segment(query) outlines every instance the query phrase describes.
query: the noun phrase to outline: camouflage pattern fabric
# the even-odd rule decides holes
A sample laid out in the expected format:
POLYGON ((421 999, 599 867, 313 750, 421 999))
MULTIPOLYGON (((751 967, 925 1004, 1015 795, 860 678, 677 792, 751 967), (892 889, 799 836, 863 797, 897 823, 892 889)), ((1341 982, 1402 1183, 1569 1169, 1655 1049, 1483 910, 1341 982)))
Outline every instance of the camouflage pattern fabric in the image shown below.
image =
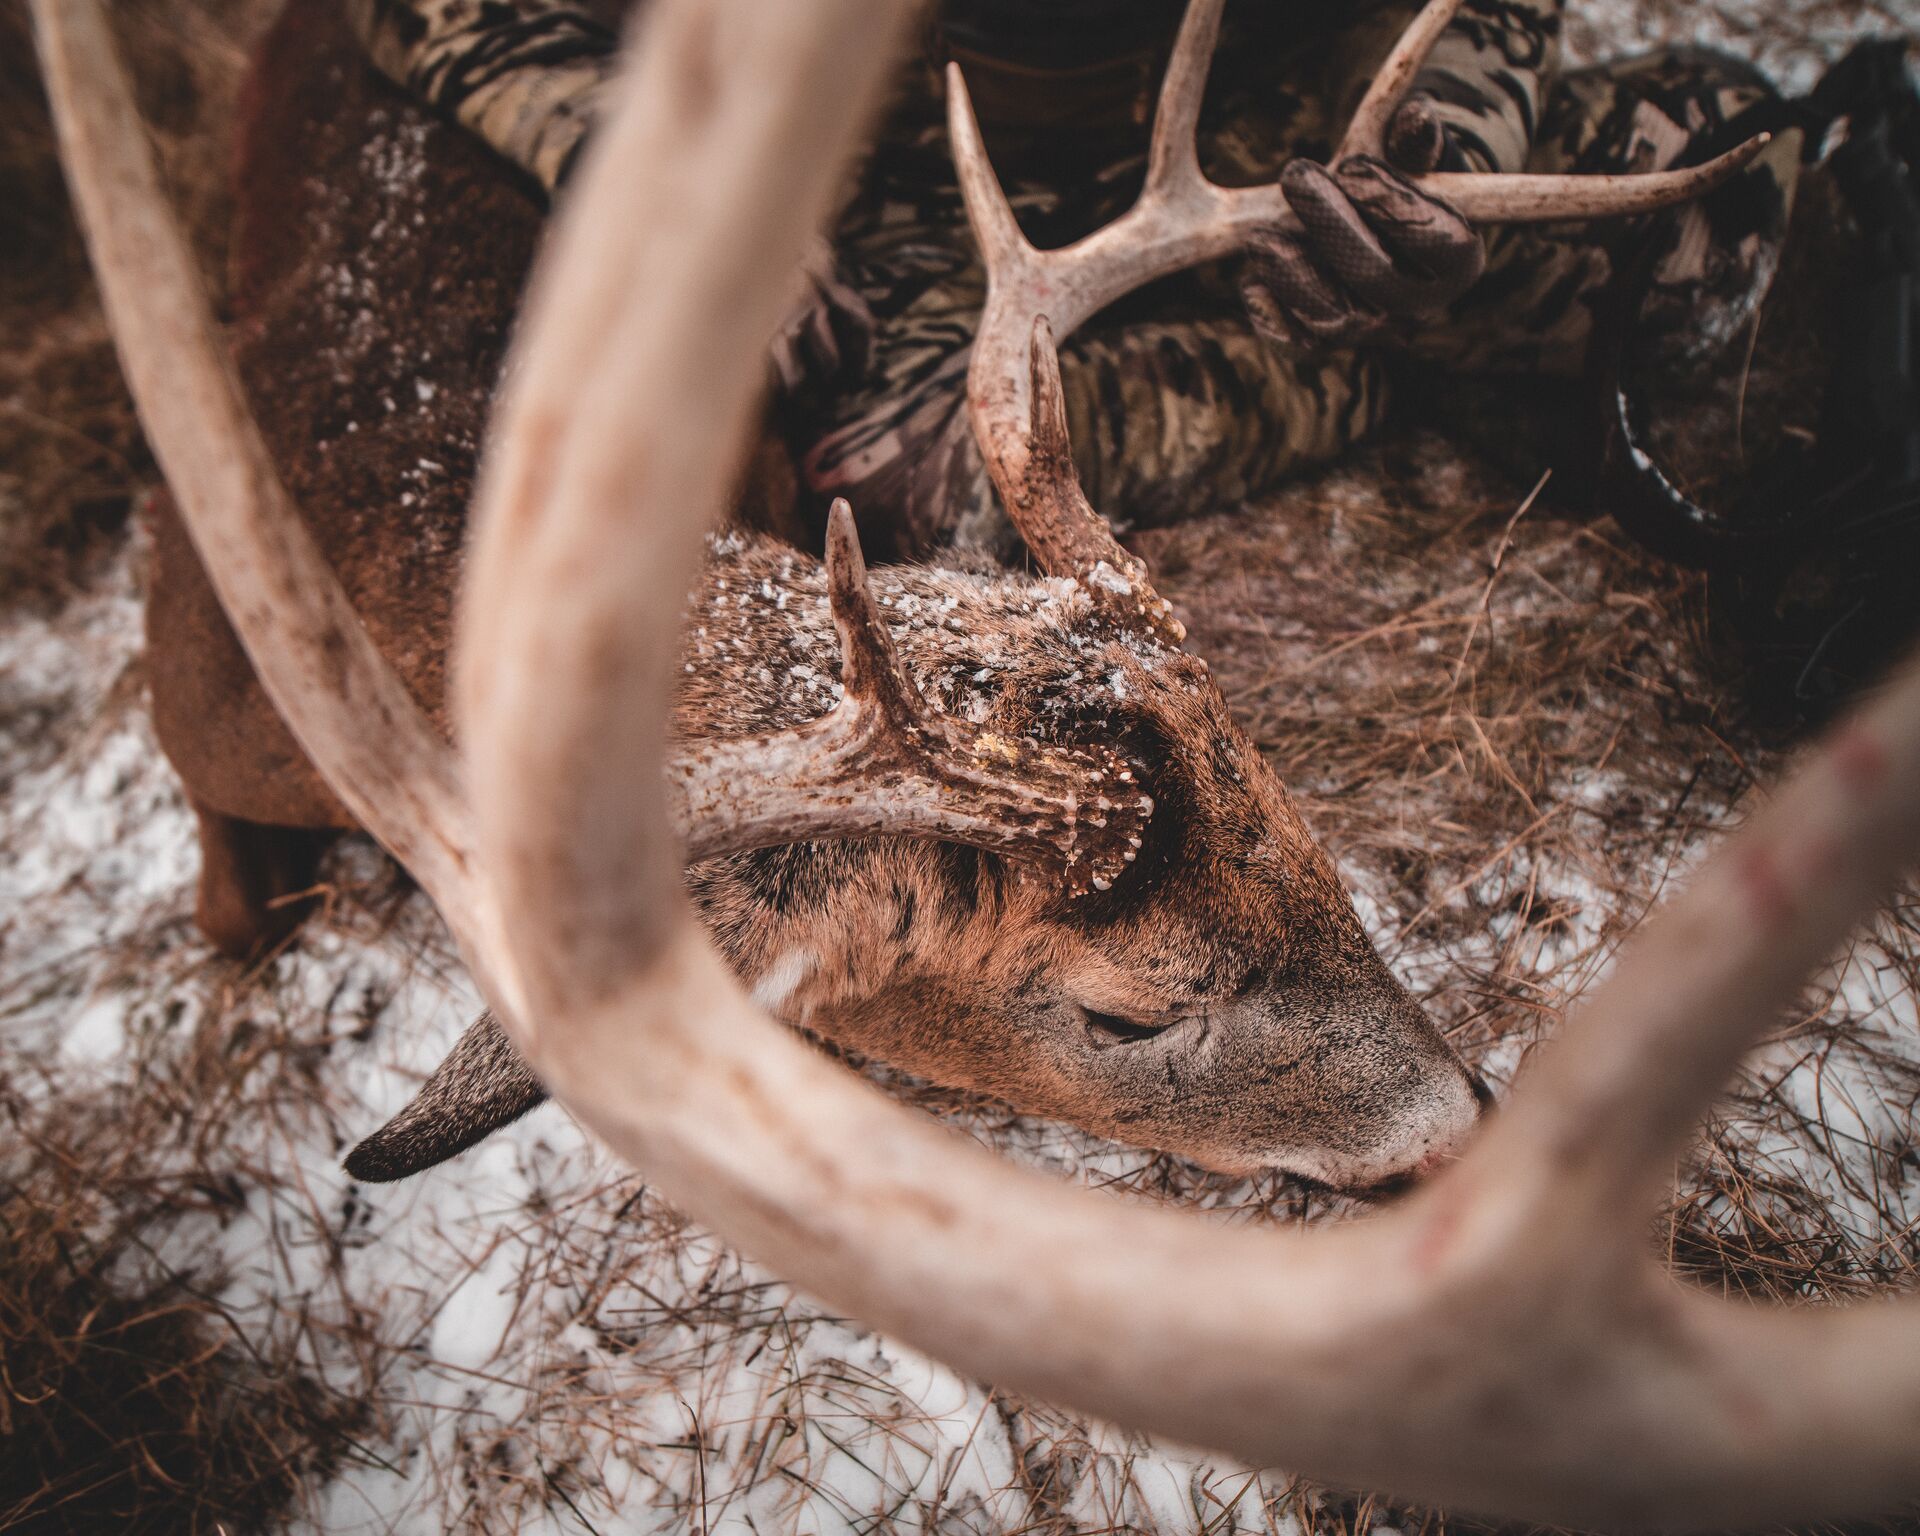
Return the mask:
MULTIPOLYGON (((781 412, 812 498, 845 495, 895 554, 954 544, 1007 551, 1012 541, 986 479, 964 410, 965 371, 985 286, 948 153, 939 65, 948 52, 937 17, 853 183, 833 240, 835 284, 857 296, 873 326, 861 368, 851 377, 800 380, 781 412)), ((1075 450, 1090 499, 1119 524, 1157 522, 1257 494, 1288 474, 1327 460, 1369 432, 1387 409, 1387 347, 1323 351, 1262 341, 1223 274, 1204 270, 1159 284, 1099 317, 1062 347, 1062 371, 1075 450)), ((1663 169, 1745 110, 1772 98, 1772 88, 1744 62, 1700 50, 1679 50, 1573 73, 1556 70, 1562 0, 1468 0, 1418 81, 1448 130, 1448 169, 1610 172, 1663 169)), ((564 175, 610 67, 613 38, 580 8, 538 0, 347 0, 375 63, 474 130, 552 189, 564 175)), ((1268 183, 1295 157, 1325 160, 1385 51, 1419 7, 1413 1, 1231 0, 1200 126, 1206 172, 1227 185, 1268 183)), ((1637 231, 1619 222, 1486 230, 1487 271, 1462 299, 1396 338, 1394 346, 1462 370, 1565 373, 1581 367, 1596 300, 1637 231)), ((987 125, 990 147, 1022 225, 1038 245, 1064 244, 1120 215, 1138 190, 1161 45, 1125 67, 1061 73, 1047 115, 987 125), (1082 77, 1091 82, 1084 112, 1060 111, 1082 77)), ((1767 290, 1785 233, 1800 145, 1790 132, 1729 186, 1667 222, 1649 326, 1673 355, 1698 360, 1742 334, 1767 290)), ((963 67, 987 75, 976 100, 1031 98, 1046 80, 968 52, 963 67)))
POLYGON ((593 119, 598 95, 610 75, 617 37, 588 7, 545 0, 345 0, 348 20, 379 70, 475 133, 551 190, 562 180, 593 119))

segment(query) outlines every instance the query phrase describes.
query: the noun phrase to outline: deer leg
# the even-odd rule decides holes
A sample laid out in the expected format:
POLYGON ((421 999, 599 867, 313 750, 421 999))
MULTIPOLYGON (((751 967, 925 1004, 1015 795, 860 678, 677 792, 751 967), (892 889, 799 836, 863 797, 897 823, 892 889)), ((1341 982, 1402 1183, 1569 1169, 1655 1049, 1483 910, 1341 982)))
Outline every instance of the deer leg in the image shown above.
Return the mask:
POLYGON ((355 1146, 344 1162, 350 1177, 369 1182, 389 1182, 417 1174, 475 1145, 496 1130, 523 1116, 546 1099, 545 1090, 512 1046, 490 1009, 480 1015, 411 1101, 385 1125, 355 1146))
POLYGON ((243 959, 260 952, 288 935, 312 907, 313 898, 299 895, 312 887, 318 861, 333 833, 271 825, 231 817, 194 801, 202 860, 195 915, 197 925, 208 941, 228 957, 243 959))

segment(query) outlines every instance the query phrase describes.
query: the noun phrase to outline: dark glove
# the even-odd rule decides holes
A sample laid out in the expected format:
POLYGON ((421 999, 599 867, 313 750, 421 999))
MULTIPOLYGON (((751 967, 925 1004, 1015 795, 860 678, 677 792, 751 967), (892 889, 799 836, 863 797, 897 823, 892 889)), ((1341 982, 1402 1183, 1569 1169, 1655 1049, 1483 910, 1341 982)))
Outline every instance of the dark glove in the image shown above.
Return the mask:
POLYGON ((1284 198, 1304 228, 1259 231, 1249 240, 1240 287, 1252 325, 1268 341, 1283 348, 1349 346, 1391 337, 1398 321, 1445 307, 1474 283, 1485 267, 1485 250, 1472 225, 1448 204, 1423 192, 1408 179, 1434 169, 1446 148, 1445 130, 1427 101, 1415 96, 1396 112, 1388 137, 1388 159, 1351 156, 1332 169, 1305 159, 1291 161, 1279 179, 1284 198))
POLYGON ((875 322, 871 311, 860 294, 837 277, 830 248, 821 240, 811 249, 803 265, 802 290, 773 338, 769 352, 777 389, 790 395, 806 384, 819 385, 858 376, 866 367, 875 322))

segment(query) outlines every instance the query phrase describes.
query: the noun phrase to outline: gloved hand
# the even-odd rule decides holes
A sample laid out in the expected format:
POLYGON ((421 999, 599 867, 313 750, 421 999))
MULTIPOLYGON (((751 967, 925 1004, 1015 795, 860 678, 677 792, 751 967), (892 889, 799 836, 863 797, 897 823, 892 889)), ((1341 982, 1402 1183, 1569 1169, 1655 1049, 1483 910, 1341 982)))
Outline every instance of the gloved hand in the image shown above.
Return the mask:
POLYGON ((1387 134, 1387 159, 1351 156, 1332 169, 1305 159, 1292 161, 1279 177, 1283 196, 1305 229, 1298 232, 1276 228, 1256 234, 1248 243, 1240 284, 1242 298, 1254 327, 1268 342, 1290 349, 1359 345, 1392 336, 1396 322, 1442 308, 1467 290, 1485 268, 1485 250, 1473 226, 1447 203, 1421 192, 1408 178, 1435 169, 1446 147, 1445 131, 1429 102, 1416 95, 1398 110, 1387 134))

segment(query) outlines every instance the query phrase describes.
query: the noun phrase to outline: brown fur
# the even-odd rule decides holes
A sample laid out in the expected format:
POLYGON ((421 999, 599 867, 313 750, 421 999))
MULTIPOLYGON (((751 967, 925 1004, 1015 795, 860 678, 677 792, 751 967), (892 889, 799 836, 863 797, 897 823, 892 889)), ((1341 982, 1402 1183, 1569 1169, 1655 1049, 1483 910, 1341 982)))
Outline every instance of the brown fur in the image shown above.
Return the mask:
MULTIPOLYGON (((501 171, 487 150, 412 106, 365 67, 334 5, 291 5, 265 41, 241 100, 231 272, 235 356, 254 411, 289 488, 375 640, 421 701, 444 724, 446 650, 473 470, 509 326, 541 226, 539 200, 501 171), (486 231, 485 240, 441 240, 443 228, 486 231)), ((313 771, 262 693, 171 508, 158 509, 147 642, 154 657, 193 657, 192 665, 155 665, 152 699, 161 742, 205 811, 260 824, 347 829, 353 822, 313 771)))
MULTIPOLYGON (((890 839, 775 848, 695 867, 689 886, 718 943, 770 1010, 898 1065, 1115 1135, 1234 1169, 1276 1164, 1347 1185, 1408 1171, 1451 1148, 1477 1113, 1473 1079, 1377 958, 1321 849, 1198 661, 1102 624, 1072 584, 977 572, 896 567, 873 578, 902 654, 929 696, 952 711, 1049 742, 1116 744, 1141 767, 1157 805, 1138 861, 1110 891, 1074 899, 1043 874, 967 848, 890 839)), ((493 378, 537 227, 538 208, 476 144, 423 115, 361 65, 330 9, 291 7, 257 65, 243 137, 235 263, 241 368, 291 488, 377 640, 434 716, 444 718, 445 657, 467 497, 493 378), (443 230, 485 232, 486 239, 435 238, 443 230)), ((149 624, 160 735, 210 828, 201 905, 213 938, 233 946, 250 937, 234 912, 263 909, 260 894, 299 876, 270 830, 348 824, 265 702, 173 520, 162 519, 149 624)), ((823 713, 834 701, 839 654, 818 562, 768 537, 735 534, 719 540, 690 614, 677 728, 688 737, 775 729, 823 713)), ((355 1155, 355 1172, 386 1178, 444 1157, 530 1105, 538 1091, 485 1026, 437 1076, 420 1105, 355 1155)))

